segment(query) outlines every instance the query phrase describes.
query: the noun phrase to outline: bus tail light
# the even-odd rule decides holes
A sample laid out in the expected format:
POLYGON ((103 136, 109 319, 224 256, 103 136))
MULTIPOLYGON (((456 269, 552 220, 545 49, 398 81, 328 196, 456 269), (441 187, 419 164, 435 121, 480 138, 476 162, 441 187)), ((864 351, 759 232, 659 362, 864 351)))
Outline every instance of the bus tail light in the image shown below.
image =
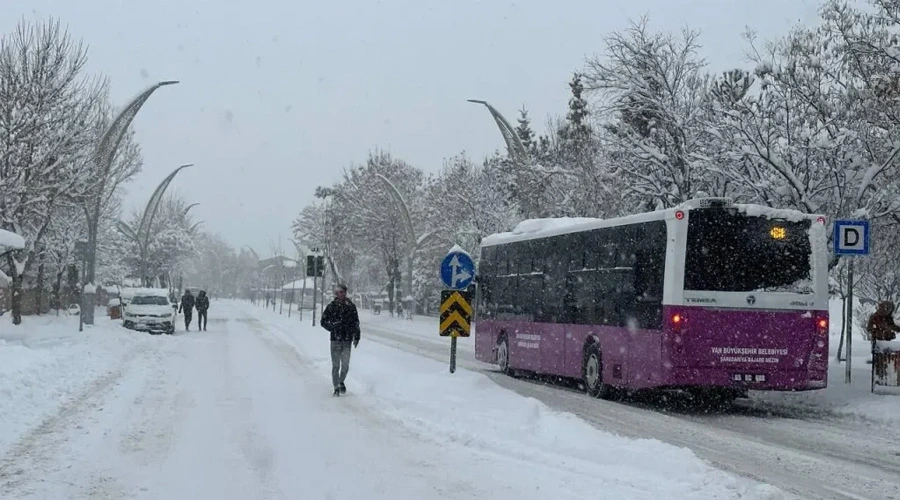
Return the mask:
POLYGON ((685 216, 685 215, 684 211, 680 210, 678 210, 675 212, 675 216, 676 220, 683 220, 685 216))
POLYGON ((828 335, 828 319, 823 317, 816 319, 816 330, 819 335, 826 336, 828 335))
POLYGON ((672 331, 677 332, 681 332, 683 328, 685 320, 684 316, 680 313, 675 313, 670 316, 670 322, 672 331))

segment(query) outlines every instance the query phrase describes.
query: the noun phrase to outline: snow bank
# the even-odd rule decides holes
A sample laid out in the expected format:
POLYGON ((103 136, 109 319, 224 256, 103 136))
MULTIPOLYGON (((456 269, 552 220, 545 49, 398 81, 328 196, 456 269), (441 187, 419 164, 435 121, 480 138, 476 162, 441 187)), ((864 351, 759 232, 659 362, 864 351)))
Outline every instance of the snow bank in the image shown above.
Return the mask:
POLYGON ((0 249, 13 250, 23 249, 25 246, 25 240, 19 235, 6 230, 0 229, 0 249))
POLYGON ((147 336, 129 335, 115 323, 98 317, 98 325, 78 333, 78 319, 69 316, 53 317, 27 317, 22 325, 12 326, 9 316, 0 318, 0 456, 31 429, 39 425, 61 405, 74 397, 92 381, 108 373, 121 361, 128 349, 147 336))
MULTIPOLYGON (((553 484, 561 477, 577 476, 579 480, 565 483, 565 490, 555 491, 553 498, 596 498, 598 494, 606 498, 652 499, 665 498, 781 498, 780 490, 727 474, 708 465, 696 457, 690 450, 647 439, 635 440, 604 433, 572 415, 554 411, 535 399, 523 397, 498 386, 485 375, 462 369, 451 375, 446 364, 366 341, 364 335, 360 349, 354 351, 347 383, 352 397, 357 397, 374 410, 383 412, 422 437, 446 448, 461 446, 471 454, 473 463, 488 461, 498 453, 521 460, 521 468, 510 473, 530 477, 539 473, 543 484, 553 484)), ((248 312, 271 324, 281 326, 271 332, 295 347, 302 356, 310 360, 321 375, 324 391, 330 384, 331 365, 326 332, 255 308, 247 307, 248 312)))

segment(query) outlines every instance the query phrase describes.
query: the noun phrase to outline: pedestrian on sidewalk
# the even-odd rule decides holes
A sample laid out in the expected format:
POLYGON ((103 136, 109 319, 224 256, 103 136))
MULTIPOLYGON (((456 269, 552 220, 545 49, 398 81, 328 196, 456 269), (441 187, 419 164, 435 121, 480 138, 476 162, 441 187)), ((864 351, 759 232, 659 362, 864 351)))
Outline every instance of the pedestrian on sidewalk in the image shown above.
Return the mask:
POLYGON ((197 324, 198 330, 207 331, 208 311, 210 302, 205 290, 200 290, 195 304, 198 314, 198 322, 197 324))
POLYGON ((185 331, 189 331, 190 324, 192 320, 192 315, 193 309, 195 305, 195 299, 191 293, 189 289, 186 289, 184 294, 181 299, 181 303, 178 311, 180 314, 183 310, 184 317, 185 327, 185 331))
POLYGON ((891 341, 895 339, 898 332, 900 332, 900 328, 895 323, 893 317, 895 306, 893 302, 889 301, 884 301, 879 303, 875 313, 870 316, 867 325, 867 329, 872 339, 879 341, 891 341))
POLYGON ((357 308, 347 296, 347 285, 338 285, 334 291, 335 298, 326 308, 321 318, 321 326, 330 332, 330 346, 332 365, 332 378, 334 390, 334 397, 346 393, 345 380, 348 372, 351 353, 351 347, 357 347, 360 339, 360 328, 357 308))

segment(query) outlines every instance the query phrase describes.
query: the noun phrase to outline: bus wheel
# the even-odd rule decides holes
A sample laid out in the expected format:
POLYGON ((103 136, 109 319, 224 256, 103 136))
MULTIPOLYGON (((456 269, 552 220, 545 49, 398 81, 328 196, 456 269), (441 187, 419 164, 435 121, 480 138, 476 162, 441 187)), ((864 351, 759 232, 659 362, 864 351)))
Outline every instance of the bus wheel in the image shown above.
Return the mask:
POLYGON ((513 371, 509 365, 509 350, 507 338, 504 333, 500 338, 497 348, 497 359, 501 372, 508 375, 513 375, 513 371))
POLYGON ((602 358, 599 350, 596 345, 591 345, 588 349, 584 357, 583 376, 583 382, 587 393, 591 396, 603 399, 611 399, 613 396, 614 389, 602 381, 602 358))

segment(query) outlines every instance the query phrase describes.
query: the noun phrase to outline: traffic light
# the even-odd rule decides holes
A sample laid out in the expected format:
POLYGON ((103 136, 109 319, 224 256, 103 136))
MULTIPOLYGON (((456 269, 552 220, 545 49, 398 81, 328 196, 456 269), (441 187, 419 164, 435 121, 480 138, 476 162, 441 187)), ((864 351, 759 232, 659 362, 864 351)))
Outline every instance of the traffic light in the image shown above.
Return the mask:
POLYGON ((306 277, 323 277, 325 264, 324 263, 324 256, 307 255, 307 266, 306 277))

